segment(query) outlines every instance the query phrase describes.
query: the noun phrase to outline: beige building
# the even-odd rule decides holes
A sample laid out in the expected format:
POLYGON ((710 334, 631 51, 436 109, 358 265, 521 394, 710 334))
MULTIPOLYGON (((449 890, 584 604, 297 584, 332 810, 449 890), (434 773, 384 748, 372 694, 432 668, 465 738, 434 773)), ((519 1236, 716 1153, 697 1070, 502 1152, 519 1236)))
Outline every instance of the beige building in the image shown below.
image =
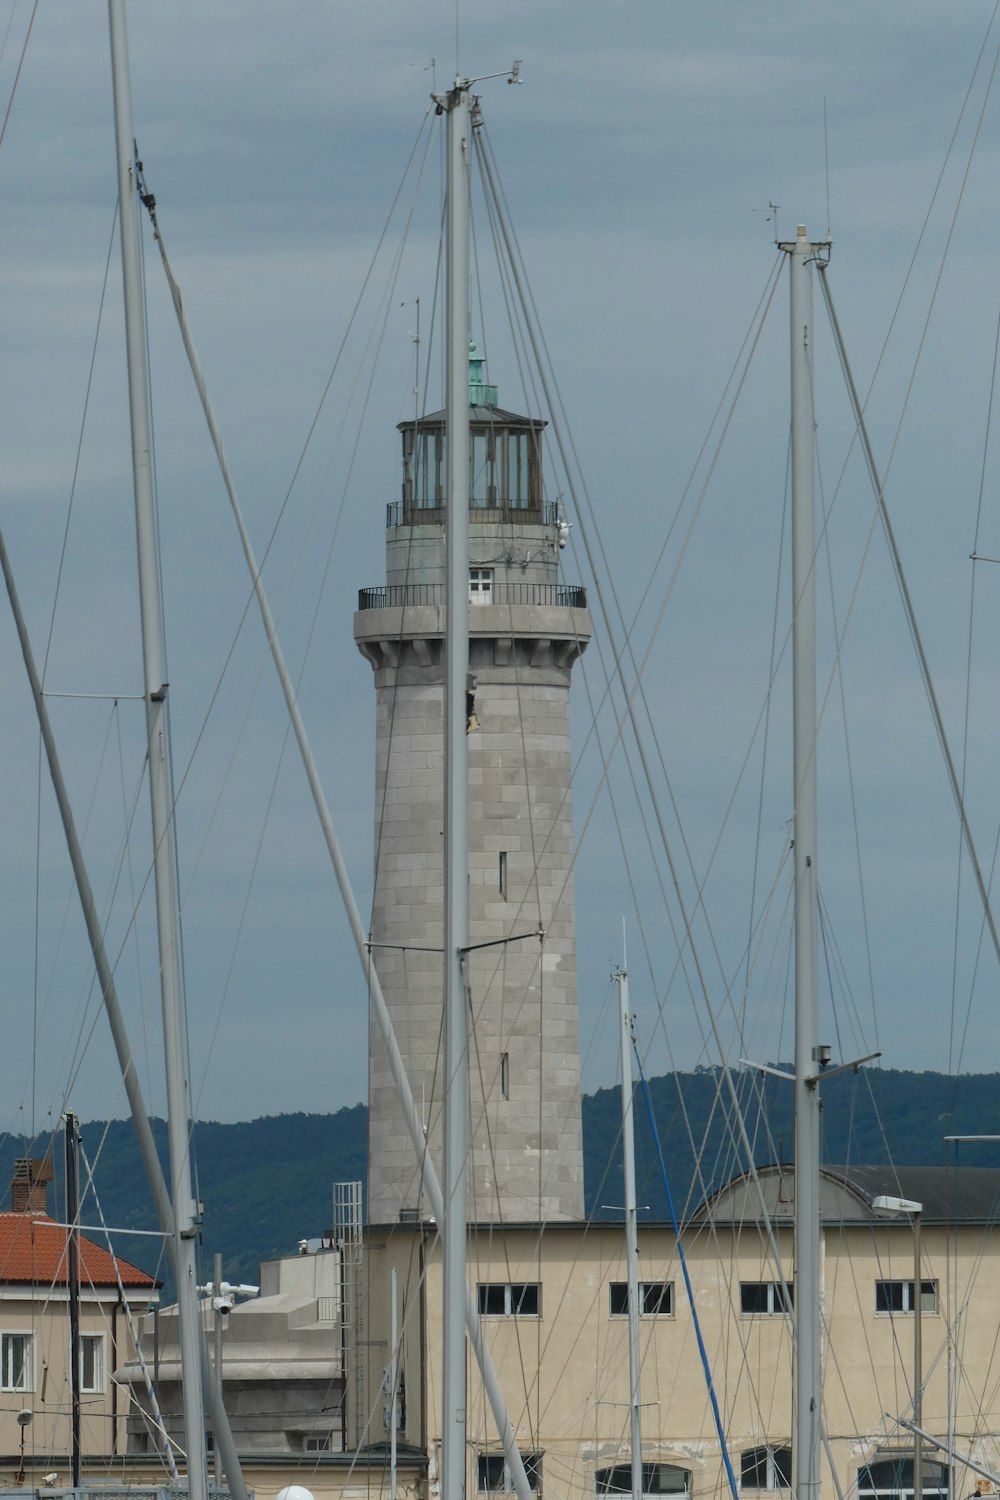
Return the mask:
MULTIPOLYGON (((25 1159, 15 1163, 11 1211, 0 1213, 0 1462, 9 1477, 15 1477, 24 1459, 25 1472, 61 1470, 65 1477, 71 1444, 70 1311, 67 1229, 47 1215, 47 1191, 53 1168, 48 1160, 25 1159)), ((79 1288, 81 1448, 85 1458, 107 1472, 124 1455, 127 1399, 112 1377, 117 1362, 131 1354, 130 1317, 143 1311, 159 1297, 157 1280, 81 1235, 79 1288)))
MULTIPOLYGON (((882 1193, 922 1202, 921 1258, 924 1425, 992 1473, 1000 1466, 999 1353, 1000 1296, 990 1235, 1000 1174, 990 1171, 826 1169, 823 1185, 824 1422, 839 1490, 860 1500, 908 1500, 913 1484, 912 1436, 897 1420, 911 1415, 914 1353, 914 1233, 910 1219, 888 1220, 871 1209, 872 1198, 882 1193)), ((534 1482, 548 1500, 630 1492, 627 1287, 622 1230, 610 1224, 472 1227, 469 1238, 470 1273, 490 1347, 534 1482)), ((760 1174, 782 1270, 760 1226, 758 1190, 740 1179, 706 1203, 682 1233, 688 1272, 737 1486, 743 1494, 787 1487, 791 1462, 791 1334, 782 1275, 792 1276, 792 1174, 773 1167, 760 1174)), ((646 1494, 721 1495, 729 1491, 675 1236, 668 1225, 640 1230, 643 1461, 646 1494)), ((371 1227, 367 1246, 368 1314, 364 1345, 366 1420, 385 1423, 386 1402, 380 1388, 389 1350, 387 1278, 392 1264, 397 1270, 403 1398, 398 1437, 428 1455, 428 1496, 435 1496, 440 1437, 441 1258, 433 1224, 371 1227)), ((469 1355, 467 1494, 490 1494, 510 1487, 471 1351, 469 1355)), ((926 1500, 948 1492, 947 1459, 927 1443, 923 1469, 926 1500)), ((953 1496, 972 1495, 980 1475, 956 1463, 953 1496)), ((829 1460, 822 1461, 824 1497, 836 1500, 829 1460)))

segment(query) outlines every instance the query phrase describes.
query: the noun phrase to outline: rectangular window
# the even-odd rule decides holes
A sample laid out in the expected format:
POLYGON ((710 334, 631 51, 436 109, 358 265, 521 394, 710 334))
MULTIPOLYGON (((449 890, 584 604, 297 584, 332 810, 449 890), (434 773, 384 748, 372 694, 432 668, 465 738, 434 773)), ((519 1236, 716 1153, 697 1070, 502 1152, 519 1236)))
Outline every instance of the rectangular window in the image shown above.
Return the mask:
MULTIPOLYGON (((690 1471, 673 1464, 643 1462, 642 1467, 642 1491, 645 1496, 678 1495, 689 1495, 691 1491, 690 1471)), ((600 1497, 607 1495, 632 1495, 631 1464, 619 1464, 606 1468, 597 1469, 595 1476, 596 1495, 600 1497)))
POLYGON ((304 1442, 304 1452, 328 1452, 334 1449, 331 1432, 306 1435, 304 1442))
POLYGON ((510 1100, 510 1078, 509 1053, 505 1052, 501 1055, 500 1078, 501 1095, 504 1100, 510 1100))
MULTIPOLYGON (((914 1311, 914 1280, 885 1280, 875 1282, 875 1312, 880 1313, 908 1313, 914 1311)), ((922 1280, 921 1285, 921 1310, 925 1313, 938 1313, 938 1284, 936 1280, 922 1280)))
POLYGON ((502 899, 506 901, 508 897, 508 857, 506 851, 499 851, 499 893, 502 899))
POLYGON ((780 1282, 770 1281, 740 1283, 740 1312, 749 1315, 779 1315, 791 1310, 793 1303, 793 1288, 780 1282))
POLYGON ((82 1334, 80 1340, 80 1388, 83 1393, 102 1393, 105 1387, 104 1372, 104 1335, 82 1334))
POLYGON ((470 605, 488 605, 492 603, 494 574, 492 568, 482 567, 471 567, 469 571, 469 599, 470 605))
MULTIPOLYGON (((640 1316, 672 1316, 674 1311, 673 1304, 673 1283, 664 1281, 639 1283, 639 1306, 640 1316)), ((627 1316, 629 1311, 629 1291, 627 1282, 611 1282, 609 1286, 609 1310, 612 1317, 627 1316)))
MULTIPOLYGON (((477 1458, 477 1492, 482 1493, 505 1493, 512 1492, 514 1487, 509 1470, 502 1454, 481 1454, 477 1458)), ((527 1453, 522 1456, 530 1489, 534 1492, 541 1492, 541 1453, 527 1453)))
POLYGON ((536 1283, 479 1283, 478 1288, 478 1309, 481 1316, 538 1317, 540 1302, 540 1285, 536 1283))
POLYGON ((33 1335, 29 1333, 3 1333, 0 1337, 0 1389, 8 1391, 28 1391, 33 1389, 33 1335))

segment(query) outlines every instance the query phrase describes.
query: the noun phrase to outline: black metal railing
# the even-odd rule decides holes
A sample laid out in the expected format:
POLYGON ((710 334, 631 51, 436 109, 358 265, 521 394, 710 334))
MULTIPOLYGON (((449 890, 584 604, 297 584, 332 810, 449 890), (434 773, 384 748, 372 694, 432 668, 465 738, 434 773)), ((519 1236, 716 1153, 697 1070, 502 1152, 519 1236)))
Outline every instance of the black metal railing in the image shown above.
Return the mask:
MULTIPOLYGON (((514 606, 519 605, 554 606, 569 608, 586 608, 586 589, 578 585, 495 582, 488 594, 478 593, 472 609, 484 605, 514 606)), ((362 611, 385 608, 445 604, 445 586, 441 584, 413 584, 364 588, 359 591, 358 608, 362 611)))
MULTIPOLYGON (((524 524, 554 526, 559 518, 558 502, 545 500, 540 508, 525 508, 502 504, 488 507, 470 504, 469 511, 470 521, 488 524, 524 524)), ((386 529, 393 529, 404 525, 445 525, 445 508, 415 508, 404 505, 402 499, 386 504, 386 529)))

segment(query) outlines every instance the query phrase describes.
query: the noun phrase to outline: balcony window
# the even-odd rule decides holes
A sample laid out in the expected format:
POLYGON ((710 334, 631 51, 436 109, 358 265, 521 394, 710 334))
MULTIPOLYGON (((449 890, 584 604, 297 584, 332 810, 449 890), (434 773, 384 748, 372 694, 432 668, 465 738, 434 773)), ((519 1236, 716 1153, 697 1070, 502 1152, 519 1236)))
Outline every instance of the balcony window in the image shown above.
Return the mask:
POLYGON ((493 601, 494 569, 485 567, 471 567, 469 571, 469 599, 470 605, 490 605, 493 601))

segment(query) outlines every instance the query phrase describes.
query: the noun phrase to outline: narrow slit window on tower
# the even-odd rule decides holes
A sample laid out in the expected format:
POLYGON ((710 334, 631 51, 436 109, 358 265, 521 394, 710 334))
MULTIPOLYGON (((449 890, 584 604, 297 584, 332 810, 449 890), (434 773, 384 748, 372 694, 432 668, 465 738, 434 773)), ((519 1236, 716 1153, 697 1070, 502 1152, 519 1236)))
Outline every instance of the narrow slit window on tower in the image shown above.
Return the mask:
POLYGON ((501 1053, 500 1079, 501 1095, 504 1100, 509 1100, 510 1096, 510 1075, 509 1052, 501 1053))
POLYGON ((506 901, 508 898, 508 857, 506 851, 499 851, 499 868, 498 875, 499 893, 502 899, 506 901))

